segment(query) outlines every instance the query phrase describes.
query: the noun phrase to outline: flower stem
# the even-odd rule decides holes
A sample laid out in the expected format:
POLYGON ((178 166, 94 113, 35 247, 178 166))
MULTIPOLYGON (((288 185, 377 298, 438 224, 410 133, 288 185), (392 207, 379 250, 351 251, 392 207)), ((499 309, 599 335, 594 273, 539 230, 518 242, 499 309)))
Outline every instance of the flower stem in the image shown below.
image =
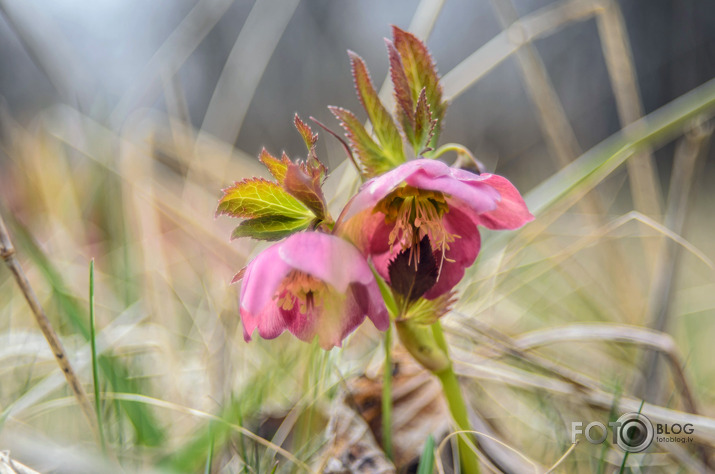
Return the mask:
MULTIPOLYGON (((452 416, 459 429, 468 431, 472 430, 469 422, 467 409, 458 380, 451 364, 446 368, 434 374, 440 379, 447 402, 452 416)), ((461 468, 460 472, 467 474, 479 474, 480 470, 477 457, 473 450, 474 445, 466 440, 466 435, 459 434, 458 437, 458 445, 461 468)), ((440 322, 438 321, 432 325, 432 328, 435 340, 440 347, 447 353, 447 344, 443 334, 440 322)))
POLYGON ((452 151, 456 153, 458 158, 454 165, 456 167, 461 167, 470 162, 477 170, 480 174, 486 170, 484 166, 465 146, 455 143, 448 143, 429 154, 429 158, 435 159, 448 152, 452 151))
POLYGON ((392 445, 392 432, 391 428, 392 424, 392 361, 391 355, 392 335, 392 325, 390 325, 385 334, 385 357, 383 373, 382 402, 382 441, 384 452, 390 460, 394 460, 392 445))

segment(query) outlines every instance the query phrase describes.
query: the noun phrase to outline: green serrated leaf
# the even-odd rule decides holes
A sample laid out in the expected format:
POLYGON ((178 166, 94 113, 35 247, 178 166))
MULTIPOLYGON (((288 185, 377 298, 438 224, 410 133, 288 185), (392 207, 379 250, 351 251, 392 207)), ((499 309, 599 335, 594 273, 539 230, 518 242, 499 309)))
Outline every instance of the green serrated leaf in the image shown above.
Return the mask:
POLYGON ((284 152, 280 160, 269 153, 263 148, 259 156, 259 160, 263 163, 278 182, 280 184, 282 184, 286 173, 287 168, 292 162, 284 152))
POLYGON ((309 226, 312 220, 311 218, 297 219, 279 215, 261 217, 245 220, 237 227, 233 231, 231 237, 233 239, 245 237, 250 237, 259 240, 274 241, 278 240, 305 229, 309 226))
POLYGON ((406 137, 409 143, 414 146, 415 110, 409 83, 406 76, 400 55, 392 42, 386 39, 387 46, 390 65, 390 74, 393 85, 394 94, 396 105, 396 114, 406 137))
MULTIPOLYGON (((327 208, 324 195, 321 186, 321 180, 324 175, 323 171, 318 167, 312 167, 307 163, 303 163, 302 166, 291 164, 287 169, 283 186, 285 190, 311 210, 316 217, 321 220, 325 220, 327 215, 327 208)), ((316 158, 315 162, 320 163, 316 158)))
POLYGON ((304 141, 309 152, 313 152, 316 143, 318 138, 318 134, 313 134, 311 127, 304 122, 299 118, 298 114, 295 114, 294 119, 294 124, 304 141))
POLYGON ((405 157, 400 134, 392 118, 381 102, 371 80, 368 70, 362 58, 352 51, 348 51, 351 61, 352 71, 356 89, 360 100, 366 111, 385 154, 395 166, 405 161, 405 157))
POLYGON ((365 169, 367 177, 372 177, 392 169, 389 158, 384 153, 377 143, 372 139, 365 129, 362 124, 352 112, 339 107, 328 107, 340 122, 346 132, 346 136, 353 151, 354 155, 365 169))
POLYGON ((423 88, 419 95, 415 111, 415 121, 414 140, 413 145, 415 152, 419 155, 431 150, 429 145, 433 136, 437 121, 432 119, 432 115, 429 104, 427 102, 425 88, 423 88))
POLYGON ((429 144, 430 147, 434 147, 440 132, 447 104, 442 101, 442 89, 434 62, 425 45, 415 36, 393 25, 393 39, 395 48, 399 54, 411 93, 413 102, 417 102, 419 95, 424 87, 427 102, 432 113, 432 119, 437 121, 433 136, 429 144))
POLYGON ((313 216, 309 210, 299 201, 284 190, 279 184, 260 178, 250 178, 236 183, 232 186, 223 190, 224 196, 220 199, 216 215, 225 214, 235 217, 246 218, 254 218, 266 216, 279 215, 290 218, 301 219, 313 216))

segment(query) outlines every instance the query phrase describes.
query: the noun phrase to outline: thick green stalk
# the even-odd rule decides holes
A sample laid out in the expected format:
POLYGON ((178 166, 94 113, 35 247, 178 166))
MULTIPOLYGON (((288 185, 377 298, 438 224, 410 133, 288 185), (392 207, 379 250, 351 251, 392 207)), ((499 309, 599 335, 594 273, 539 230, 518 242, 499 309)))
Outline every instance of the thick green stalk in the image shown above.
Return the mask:
POLYGON ((392 360, 391 356, 392 334, 392 326, 390 325, 385 334, 385 357, 383 373, 382 404, 382 441, 384 452, 390 460, 394 460, 392 445, 392 360))
MULTIPOLYGON (((443 334, 440 322, 436 322, 430 326, 405 321, 395 323, 401 341, 413 357, 424 367, 429 370, 440 379, 450 412, 457 426, 460 431, 471 431, 466 404, 464 400, 458 380, 452 368, 452 363, 449 355, 448 346, 443 334)), ((461 467, 460 472, 466 474, 480 474, 478 459, 472 448, 477 444, 468 443, 466 435, 459 434, 458 444, 461 467)))
MULTIPOLYGON (((451 359, 449 366, 445 369, 434 374, 440 379, 448 406, 458 428, 465 431, 471 431, 471 425, 469 421, 468 412, 458 380, 452 368, 451 359)), ((474 445, 470 445, 467 441, 467 435, 460 434, 458 437, 458 444, 461 467, 461 472, 466 473, 479 474, 480 470, 477 457, 473 450, 474 445)), ((448 355, 448 346, 442 330, 441 323, 437 321, 431 326, 437 345, 448 355)))
MULTIPOLYGON (((450 366, 448 369, 435 374, 440 380, 451 414, 455 421, 459 430, 470 431, 471 427, 468 418, 468 414, 465 402, 461 392, 461 388, 454 372, 450 366)), ((459 455, 461 466, 460 472, 467 474, 479 474, 480 470, 478 460, 473 448, 467 440, 468 434, 458 434, 458 443, 459 455)))

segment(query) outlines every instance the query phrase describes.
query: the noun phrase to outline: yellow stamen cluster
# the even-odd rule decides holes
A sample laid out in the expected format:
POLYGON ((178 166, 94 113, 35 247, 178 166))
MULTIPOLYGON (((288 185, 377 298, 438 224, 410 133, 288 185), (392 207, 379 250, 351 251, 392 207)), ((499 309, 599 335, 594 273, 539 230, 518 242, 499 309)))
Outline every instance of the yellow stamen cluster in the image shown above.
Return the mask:
POLYGON ((277 305, 287 311, 293 309, 297 303, 300 314, 306 314, 315 308, 319 308, 323 306, 326 286, 325 283, 308 274, 298 271, 292 271, 284 280, 277 293, 278 297, 277 305))
POLYGON ((445 255, 450 248, 450 244, 461 236, 449 233, 445 228, 443 222, 443 216, 450 210, 443 193, 436 191, 421 190, 410 186, 403 186, 390 193, 378 203, 375 210, 384 213, 386 223, 396 223, 389 236, 389 242, 391 251, 396 243, 404 249, 410 248, 410 262, 415 256, 415 263, 419 263, 419 244, 424 236, 428 237, 433 249, 439 249, 443 255, 440 269, 444 260, 451 261, 445 255))

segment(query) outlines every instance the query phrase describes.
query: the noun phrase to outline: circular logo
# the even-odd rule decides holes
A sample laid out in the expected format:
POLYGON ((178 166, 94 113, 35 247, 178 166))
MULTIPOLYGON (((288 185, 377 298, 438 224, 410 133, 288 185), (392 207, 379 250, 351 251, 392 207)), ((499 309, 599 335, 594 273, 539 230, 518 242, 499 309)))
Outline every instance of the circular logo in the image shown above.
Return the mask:
POLYGON ((626 413, 617 420, 616 437, 618 446, 625 451, 635 453, 644 451, 652 443, 654 435, 654 429, 652 423, 645 415, 637 413, 626 413))

